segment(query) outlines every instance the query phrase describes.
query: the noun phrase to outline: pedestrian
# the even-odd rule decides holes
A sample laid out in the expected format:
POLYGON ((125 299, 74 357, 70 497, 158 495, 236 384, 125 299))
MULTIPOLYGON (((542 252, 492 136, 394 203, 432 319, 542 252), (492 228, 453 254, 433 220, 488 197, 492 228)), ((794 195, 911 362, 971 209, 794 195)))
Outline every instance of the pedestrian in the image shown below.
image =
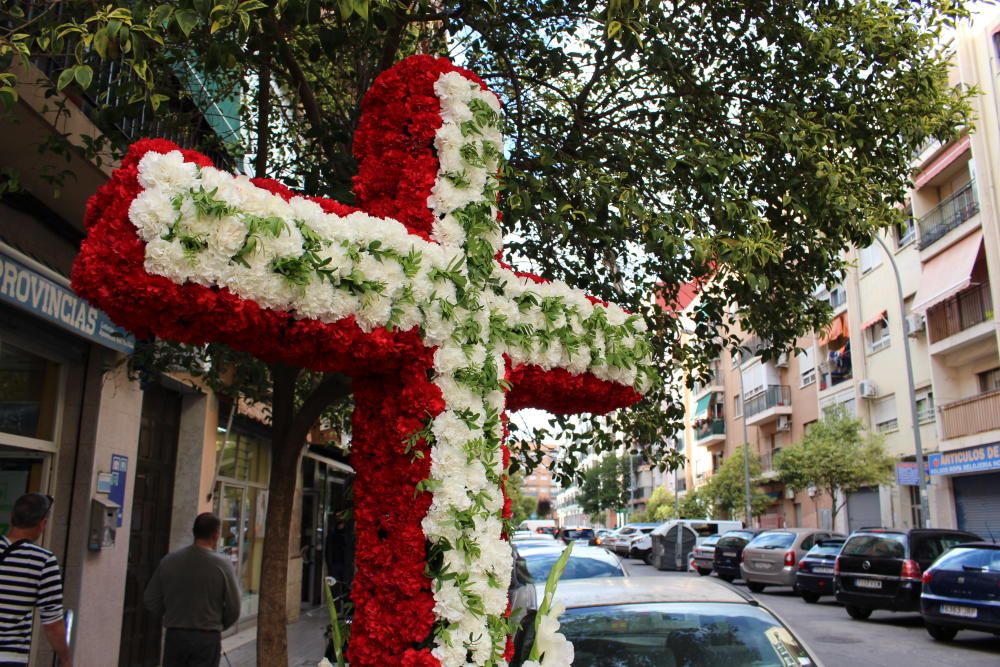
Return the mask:
POLYGON ((218 667, 221 657, 221 632, 236 623, 240 615, 241 595, 233 567, 229 559, 217 552, 221 525, 220 519, 212 513, 201 513, 195 520, 193 526, 194 544, 168 554, 162 559, 145 590, 144 597, 145 606, 156 615, 162 615, 162 623, 166 630, 162 667, 218 667))
POLYGON ((52 504, 52 497, 38 493, 29 493, 19 497, 14 504, 10 516, 10 527, 6 535, 0 537, 0 667, 22 667, 28 665, 32 638, 33 611, 38 608, 43 631, 58 658, 60 667, 71 667, 72 663, 67 642, 62 603, 62 581, 58 562, 54 554, 37 544, 45 529, 52 504))

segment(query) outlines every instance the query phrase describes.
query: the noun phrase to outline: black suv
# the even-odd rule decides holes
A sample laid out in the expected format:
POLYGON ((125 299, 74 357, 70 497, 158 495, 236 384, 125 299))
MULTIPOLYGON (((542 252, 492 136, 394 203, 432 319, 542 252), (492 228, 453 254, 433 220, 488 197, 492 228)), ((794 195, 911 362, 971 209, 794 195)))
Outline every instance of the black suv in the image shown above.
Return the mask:
POLYGON ((731 582, 741 577, 740 567, 743 551, 747 544, 763 530, 755 529, 739 529, 725 532, 715 545, 713 556, 713 569, 719 578, 727 582, 731 582))
POLYGON ((920 611, 921 575, 940 555, 959 544, 982 540, 977 535, 963 531, 944 529, 925 529, 895 530, 878 528, 860 530, 851 534, 836 560, 834 577, 837 600, 845 604, 846 611, 853 618, 861 620, 868 618, 874 609, 897 611, 920 611))

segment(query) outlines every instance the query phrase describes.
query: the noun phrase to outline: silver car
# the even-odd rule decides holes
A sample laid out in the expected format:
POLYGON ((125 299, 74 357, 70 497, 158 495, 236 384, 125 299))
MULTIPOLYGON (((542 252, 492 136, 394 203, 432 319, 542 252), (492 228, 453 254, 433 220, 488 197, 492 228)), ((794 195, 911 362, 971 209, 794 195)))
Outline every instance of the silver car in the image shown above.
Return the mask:
POLYGON ((740 568, 742 576, 751 592, 762 592, 767 585, 786 586, 794 586, 798 562, 815 543, 824 539, 841 536, 830 531, 804 528, 787 528, 763 531, 747 544, 743 552, 740 568))
MULTIPOLYGON (((514 569, 511 582, 510 597, 512 610, 535 608, 535 584, 540 583, 544 586, 551 570, 567 546, 560 542, 547 545, 535 544, 514 544, 514 569)), ((600 577, 624 577, 628 576, 620 560, 614 555, 601 548, 575 544, 561 578, 559 586, 569 580, 600 577)))
POLYGON ((702 576, 707 576, 712 572, 713 566, 715 546, 722 536, 721 535, 711 535, 695 546, 691 554, 692 567, 702 576))
MULTIPOLYGON (((574 667, 601 667, 607 665, 735 665, 752 664, 756 667, 821 667, 821 663, 778 617, 742 591, 712 580, 653 576, 647 577, 589 579, 560 582, 555 593, 556 601, 564 604, 566 609, 559 619, 561 633, 574 645, 574 667)), ((532 611, 515 639, 516 653, 511 665, 521 665, 533 641, 532 611)), ((535 599, 541 599, 545 585, 538 584, 535 599)))

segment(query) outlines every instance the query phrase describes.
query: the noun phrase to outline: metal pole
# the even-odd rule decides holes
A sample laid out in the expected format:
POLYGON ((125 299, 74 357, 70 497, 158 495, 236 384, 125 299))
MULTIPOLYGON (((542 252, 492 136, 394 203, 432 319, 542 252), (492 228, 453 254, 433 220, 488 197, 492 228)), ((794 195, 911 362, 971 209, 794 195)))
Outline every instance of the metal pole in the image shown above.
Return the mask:
MULTIPOLYGON (((918 472, 920 505, 920 523, 925 527, 930 528, 930 517, 927 486, 925 474, 923 449, 917 413, 912 361, 904 319, 903 326, 904 338, 902 342, 905 358, 906 374, 911 421, 915 447, 916 463, 918 472)), ((900 317, 905 319, 905 308, 901 280, 898 268, 893 256, 880 235, 876 234, 875 238, 886 254, 895 276, 900 317)))
POLYGON ((750 527, 752 522, 751 505, 751 486, 749 456, 749 442, 747 422, 746 407, 744 403, 745 396, 742 369, 742 356, 740 352, 736 353, 740 355, 738 364, 740 393, 741 417, 743 436, 744 477, 745 489, 745 507, 746 527, 750 527))

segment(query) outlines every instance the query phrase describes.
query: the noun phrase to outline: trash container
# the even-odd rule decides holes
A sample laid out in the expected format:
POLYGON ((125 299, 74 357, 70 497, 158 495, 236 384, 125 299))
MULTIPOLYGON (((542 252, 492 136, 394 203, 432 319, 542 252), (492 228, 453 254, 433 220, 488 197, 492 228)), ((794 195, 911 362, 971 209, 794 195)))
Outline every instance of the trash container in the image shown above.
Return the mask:
POLYGON ((672 521, 664 524, 652 532, 652 564, 659 570, 673 570, 686 571, 690 555, 697 542, 697 533, 690 527, 679 521, 672 521))

